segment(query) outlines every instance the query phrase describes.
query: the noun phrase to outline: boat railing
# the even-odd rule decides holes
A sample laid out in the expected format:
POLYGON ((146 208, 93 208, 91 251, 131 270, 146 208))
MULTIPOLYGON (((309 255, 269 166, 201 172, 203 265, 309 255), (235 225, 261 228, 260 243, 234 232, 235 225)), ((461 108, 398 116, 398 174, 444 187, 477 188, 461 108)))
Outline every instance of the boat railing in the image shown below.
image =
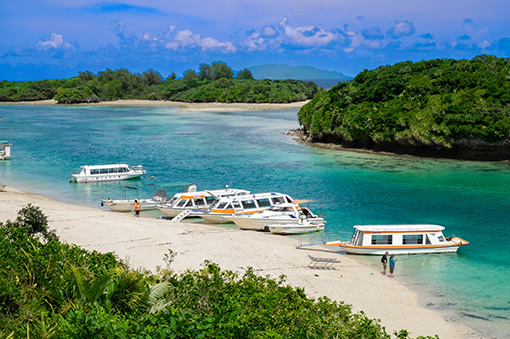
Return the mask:
POLYGON ((134 171, 140 171, 144 170, 142 165, 136 165, 134 166, 130 166, 130 168, 134 171))

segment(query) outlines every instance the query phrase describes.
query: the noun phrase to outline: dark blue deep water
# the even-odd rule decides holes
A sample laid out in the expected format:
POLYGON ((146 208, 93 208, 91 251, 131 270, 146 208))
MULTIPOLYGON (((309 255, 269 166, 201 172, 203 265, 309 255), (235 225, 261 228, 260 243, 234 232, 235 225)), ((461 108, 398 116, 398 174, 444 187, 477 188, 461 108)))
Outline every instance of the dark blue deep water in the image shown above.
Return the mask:
MULTIPOLYGON (((12 142, 12 160, 0 162, 0 182, 28 191, 44 194, 58 200, 100 208, 100 199, 108 197, 119 197, 126 182, 87 184, 68 183, 72 170, 86 164, 126 163, 133 165, 142 164, 148 171, 147 179, 128 182, 146 188, 148 183, 190 181, 197 183, 199 189, 216 189, 228 184, 255 192, 278 191, 290 194, 296 198, 316 199, 322 202, 322 211, 326 216, 328 237, 349 238, 354 224, 427 223, 439 224, 446 227, 445 235, 456 235, 470 241, 470 245, 461 248, 457 254, 401 256, 398 262, 398 278, 421 294, 423 303, 432 308, 447 312, 454 320, 468 323, 494 337, 507 337, 510 332, 510 249, 507 233, 510 229, 510 164, 426 159, 388 156, 318 149, 297 142, 286 132, 298 127, 296 110, 234 112, 180 112, 174 107, 155 107, 0 105, 0 139, 12 142)), ((378 267, 379 258, 359 257, 362 263, 378 267)))

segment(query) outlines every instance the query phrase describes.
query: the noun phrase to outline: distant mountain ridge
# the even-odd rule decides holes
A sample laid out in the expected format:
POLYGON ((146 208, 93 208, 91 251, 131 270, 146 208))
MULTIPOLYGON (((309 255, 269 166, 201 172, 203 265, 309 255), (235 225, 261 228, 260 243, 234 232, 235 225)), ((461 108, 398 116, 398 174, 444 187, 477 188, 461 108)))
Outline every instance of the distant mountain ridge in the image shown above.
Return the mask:
POLYGON ((292 66, 280 64, 265 64, 249 67, 249 69, 255 79, 260 79, 283 80, 287 79, 304 80, 329 80, 348 81, 354 79, 339 72, 323 70, 308 66, 292 66))

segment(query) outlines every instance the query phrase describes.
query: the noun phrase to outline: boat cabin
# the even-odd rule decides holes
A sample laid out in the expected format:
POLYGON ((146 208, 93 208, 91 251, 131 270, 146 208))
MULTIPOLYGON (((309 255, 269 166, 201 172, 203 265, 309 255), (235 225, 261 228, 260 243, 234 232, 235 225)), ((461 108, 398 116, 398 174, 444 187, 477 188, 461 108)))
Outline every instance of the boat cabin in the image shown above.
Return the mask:
POLYGON ((84 182, 104 181, 121 180, 138 178, 147 173, 146 172, 141 165, 135 166, 130 166, 126 164, 112 164, 108 165, 90 165, 81 166, 79 170, 74 170, 72 174, 72 179, 69 181, 84 182))
POLYGON ((270 192, 272 193, 257 193, 252 195, 238 196, 222 199, 212 206, 211 213, 228 214, 232 214, 241 213, 249 211, 262 211, 272 206, 286 203, 290 203, 294 200, 289 196, 285 194, 270 192))

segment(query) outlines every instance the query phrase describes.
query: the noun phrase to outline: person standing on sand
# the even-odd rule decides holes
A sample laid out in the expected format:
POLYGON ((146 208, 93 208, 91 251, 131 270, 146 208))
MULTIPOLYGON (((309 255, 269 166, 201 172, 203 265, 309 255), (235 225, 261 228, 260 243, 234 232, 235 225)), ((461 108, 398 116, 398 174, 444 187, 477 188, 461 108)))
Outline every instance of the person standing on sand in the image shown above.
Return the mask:
POLYGON ((382 275, 385 275, 386 271, 387 263, 387 258, 388 252, 386 251, 383 255, 381 259, 382 266, 383 268, 382 275))
POLYGON ((394 259, 395 254, 392 254, 389 261, 390 269, 390 273, 389 277, 392 278, 393 278, 393 274, 395 266, 396 260, 397 259, 394 259))
POLYGON ((135 199, 133 204, 135 209, 135 212, 134 216, 139 217, 140 209, 140 203, 135 199))

